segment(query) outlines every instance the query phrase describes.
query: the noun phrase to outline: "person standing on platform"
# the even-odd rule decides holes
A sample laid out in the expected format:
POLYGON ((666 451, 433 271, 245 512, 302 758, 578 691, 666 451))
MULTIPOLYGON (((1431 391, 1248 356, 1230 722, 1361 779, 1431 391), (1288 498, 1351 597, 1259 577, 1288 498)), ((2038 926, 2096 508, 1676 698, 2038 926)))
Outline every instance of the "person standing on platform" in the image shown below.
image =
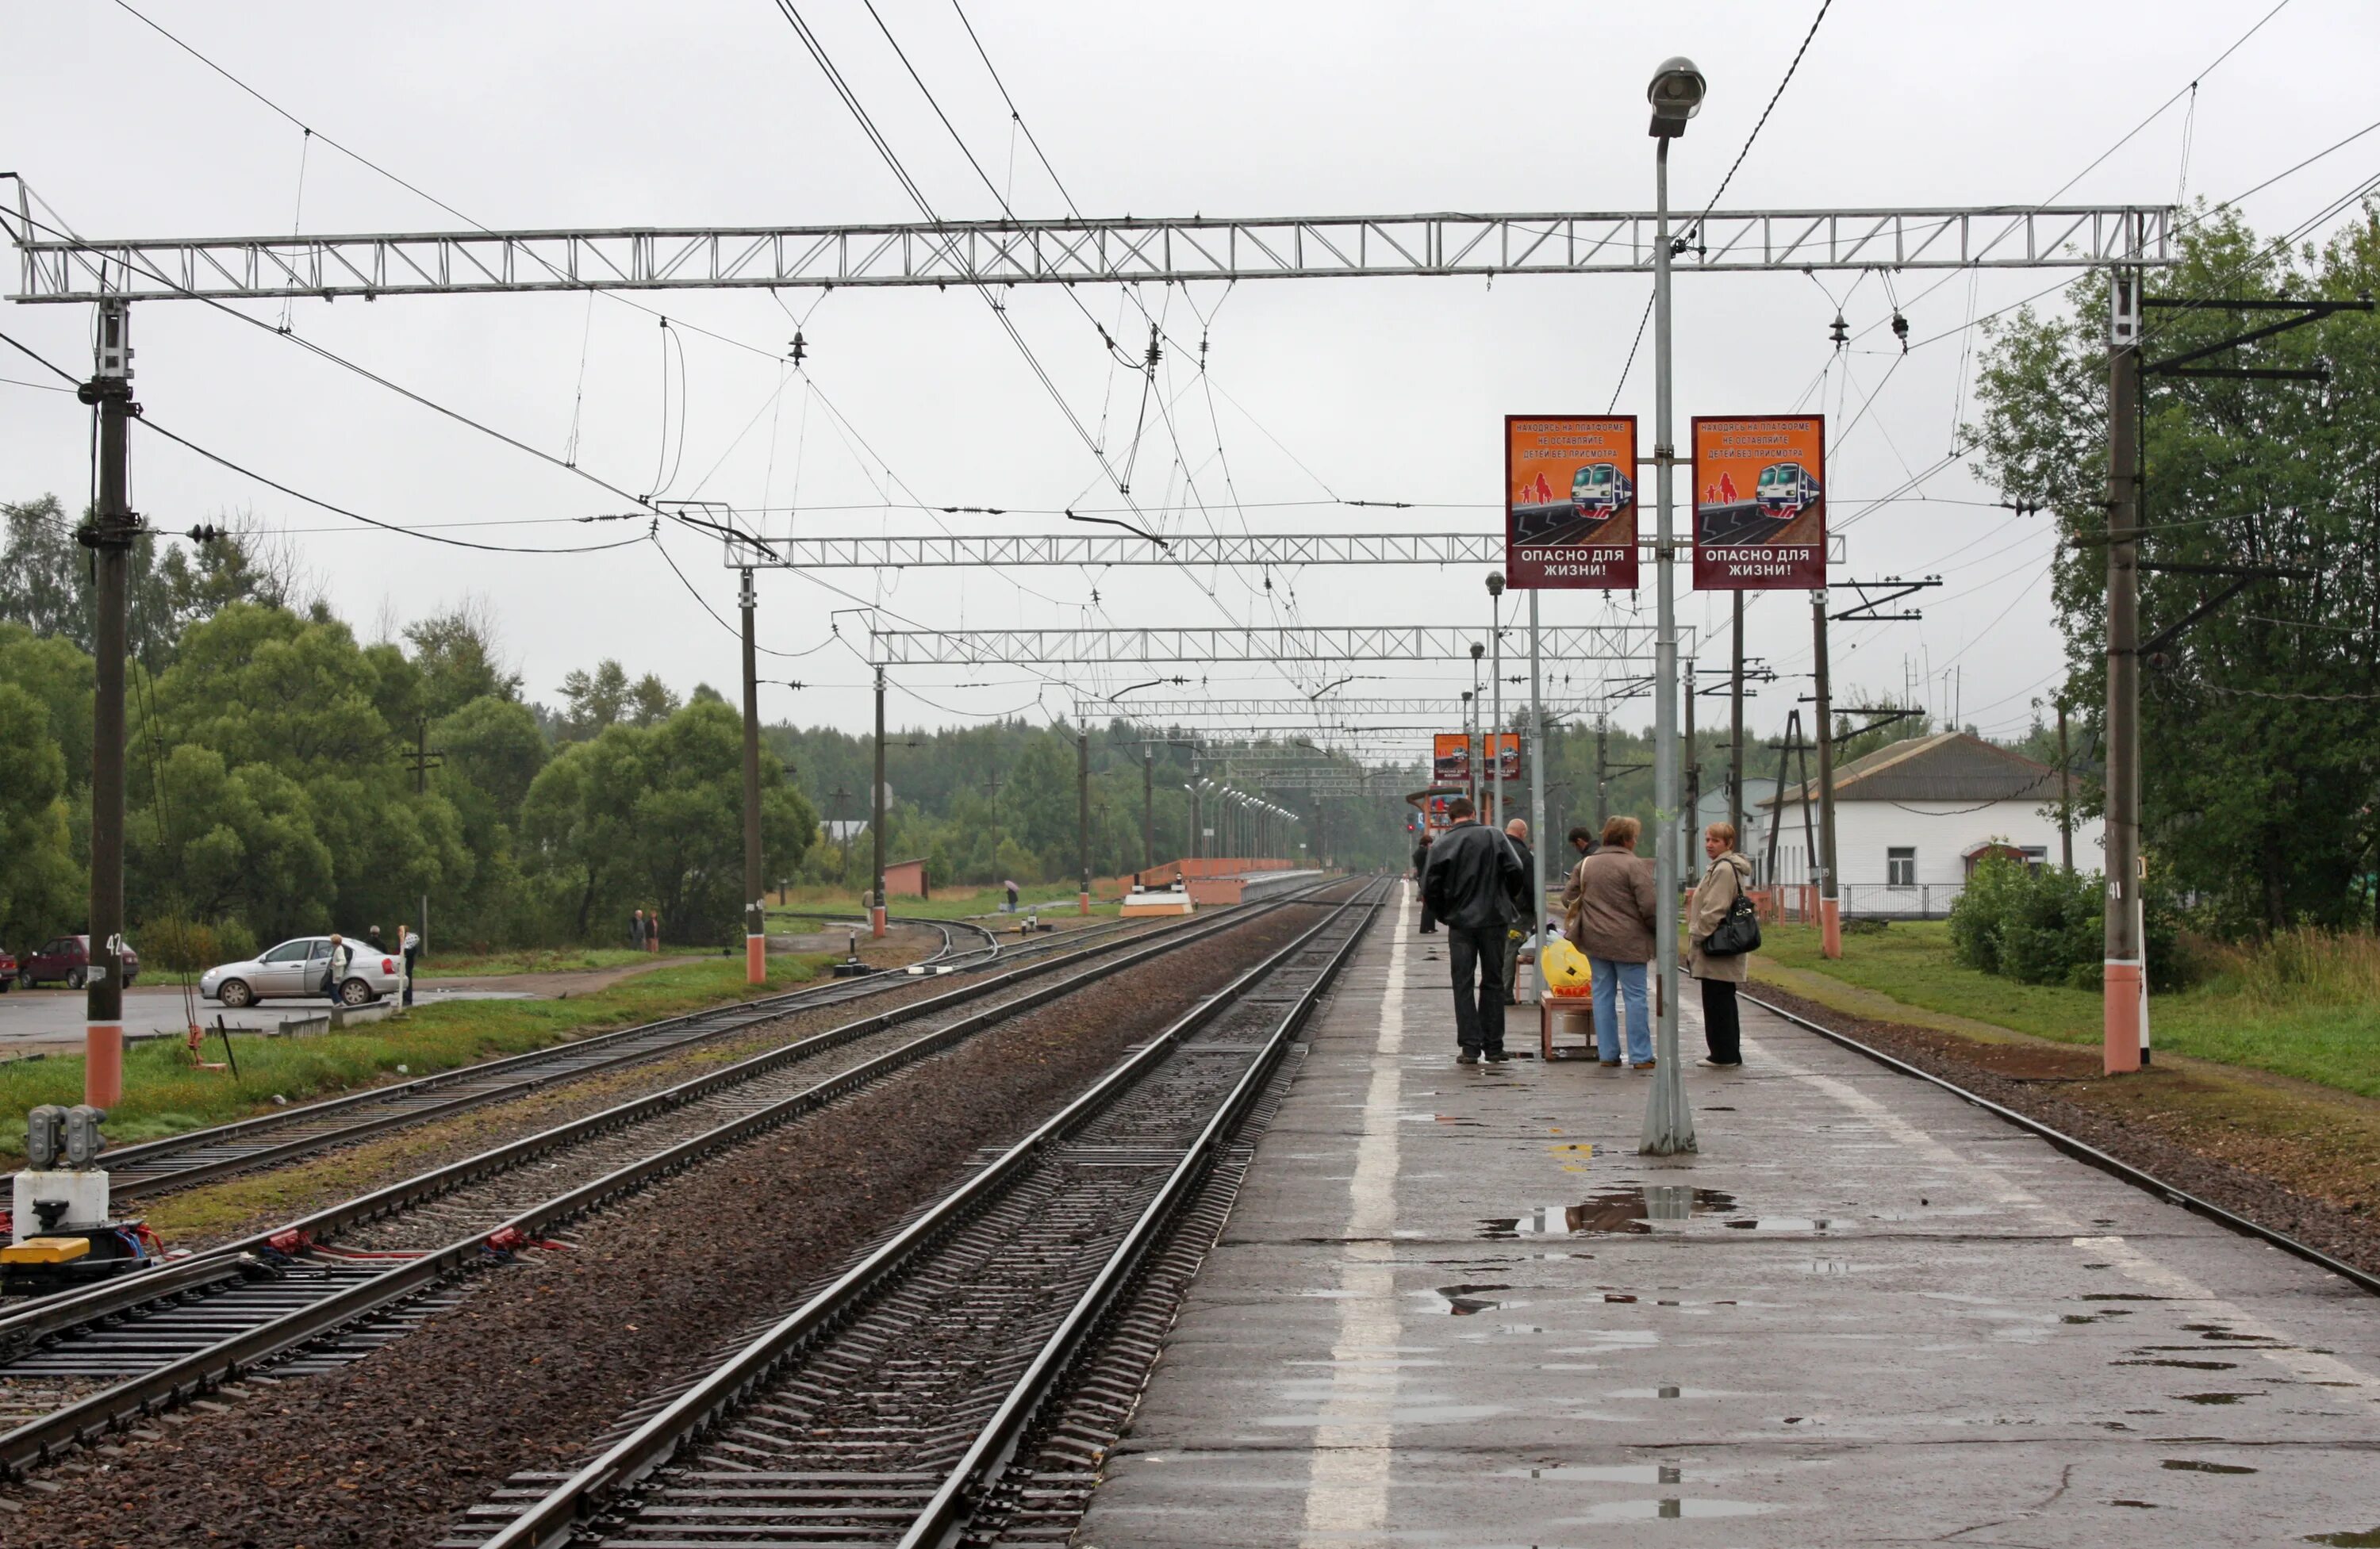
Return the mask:
MULTIPOLYGON (((1568 832, 1567 841, 1580 861, 1597 853, 1599 845, 1592 830, 1584 826, 1573 826, 1568 832)), ((1561 913, 1565 920, 1575 909, 1577 899, 1578 870, 1574 862, 1572 871, 1566 877, 1560 903, 1561 913)))
POLYGON ((1517 1006, 1518 958, 1524 938, 1541 924, 1542 907, 1530 908, 1527 893, 1534 887, 1536 862, 1528 842, 1527 821, 1516 817, 1508 822, 1504 831, 1510 847, 1517 853, 1524 878, 1517 897, 1514 918, 1508 926, 1501 964, 1505 1004, 1517 1006))
POLYGON ((407 1007, 413 1006, 415 991, 414 986, 418 962, 421 947, 421 938, 410 926, 403 928, 401 934, 401 954, 405 977, 402 994, 402 1004, 407 1007))
POLYGON ((1423 887, 1425 902, 1447 926, 1459 1047, 1458 1062, 1467 1065, 1510 1059, 1504 1047, 1503 948, 1516 893, 1525 886, 1525 874, 1513 846, 1501 835, 1476 823, 1471 800, 1458 796, 1448 807, 1452 825, 1432 845, 1423 887))
POLYGON ((1654 1064, 1646 995, 1646 962, 1656 952, 1657 891, 1653 864, 1633 853, 1642 828, 1635 817, 1621 816, 1607 820, 1597 853, 1580 861, 1565 895, 1572 901, 1565 916, 1565 937, 1591 960, 1595 1023, 1600 1063, 1613 1069, 1622 1062, 1621 1015, 1625 1012, 1625 1057, 1635 1070, 1651 1070, 1654 1064))
POLYGON ((1415 879, 1422 891, 1423 902, 1419 931, 1424 934, 1434 934, 1437 929, 1436 918, 1430 903, 1427 882, 1427 875, 1434 837, 1426 829, 1413 853, 1413 867, 1415 879))
POLYGON ((1688 912, 1689 971, 1700 986, 1708 1055, 1702 1064, 1718 1069, 1732 1069, 1742 1065, 1737 986, 1748 980, 1748 954, 1712 956, 1705 950, 1706 944, 1747 889, 1753 871, 1749 859, 1735 851, 1736 830, 1729 822, 1714 822, 1705 829, 1704 845, 1709 863, 1705 877, 1693 895, 1688 912))
POLYGON ((641 951, 646 948, 648 930, 644 911, 639 907, 634 912, 629 928, 629 938, 632 950, 641 951))

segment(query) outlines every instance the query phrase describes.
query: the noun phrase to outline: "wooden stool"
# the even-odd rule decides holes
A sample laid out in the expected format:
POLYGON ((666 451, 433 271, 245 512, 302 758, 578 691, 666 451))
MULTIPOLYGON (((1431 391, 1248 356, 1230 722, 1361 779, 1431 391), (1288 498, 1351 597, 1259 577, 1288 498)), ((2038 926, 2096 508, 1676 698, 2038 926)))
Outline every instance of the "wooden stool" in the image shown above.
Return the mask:
POLYGON ((1537 1000, 1540 1016, 1540 1055, 1544 1060, 1598 1058, 1592 1024, 1592 998, 1588 996, 1546 996, 1537 1000), (1557 1047, 1554 1040, 1556 1017, 1560 1015, 1576 1015, 1585 1019, 1586 1036, 1584 1044, 1557 1047))

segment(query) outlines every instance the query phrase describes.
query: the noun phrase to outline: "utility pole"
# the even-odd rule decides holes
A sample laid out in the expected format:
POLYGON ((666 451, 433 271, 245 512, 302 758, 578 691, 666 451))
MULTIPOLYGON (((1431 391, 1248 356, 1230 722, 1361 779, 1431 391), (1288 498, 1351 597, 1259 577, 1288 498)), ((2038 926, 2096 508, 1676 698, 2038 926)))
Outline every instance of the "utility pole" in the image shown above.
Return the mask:
POLYGON ((91 800, 84 1103, 105 1110, 117 1107, 122 1095, 123 1024, 121 957, 124 914, 126 693, 129 554, 141 526, 128 506, 128 422, 136 406, 131 402, 132 351, 128 342, 129 302, 112 298, 100 304, 93 378, 78 392, 81 401, 98 407, 99 483, 95 518, 77 535, 94 552, 95 682, 91 800))
POLYGON ((1685 763, 1683 807, 1684 822, 1681 831, 1682 858, 1688 886, 1698 882, 1700 847, 1696 842, 1700 821, 1701 773, 1699 754, 1695 739, 1696 663, 1691 659, 1683 663, 1684 684, 1682 742, 1685 763))
POLYGON ((1736 835, 1736 842, 1741 845, 1743 836, 1743 792, 1745 769, 1743 727, 1744 669, 1743 594, 1740 589, 1732 593, 1732 662, 1730 683, 1730 738, 1729 801, 1729 821, 1736 835))
POLYGON ((1840 960, 1841 949, 1833 770, 1833 734, 1828 638, 1828 592, 1822 587, 1813 591, 1815 743, 1819 807, 1818 864, 1819 906, 1823 956, 1840 960))
POLYGON ((402 756, 416 777, 417 795, 427 793, 427 774, 431 768, 443 766, 445 751, 430 749, 427 741, 428 717, 424 715, 417 717, 417 740, 415 748, 402 756))
POLYGON ((1598 839, 1608 819, 1608 714, 1599 714, 1597 726, 1595 819, 1598 839))
POLYGON ((1078 844, 1080 869, 1079 913, 1087 916, 1090 912, 1091 873, 1089 830, 1087 732, 1078 731, 1078 844))
POLYGON ((2142 272, 2119 266, 2110 271, 2108 545, 2106 613, 2107 675, 2105 842, 2107 854, 2103 991, 2103 1061, 2106 1073, 2135 1072, 2142 1064, 2146 994, 2141 908, 2139 687, 2137 417, 2141 396, 2142 272))
POLYGON ((1548 983, 1544 961, 1547 884, 1547 853, 1552 839, 1547 826, 1545 768, 1548 755, 1546 720, 1543 709, 1538 589, 1529 590, 1530 682, 1532 742, 1527 756, 1529 760, 1534 869, 1530 929, 1539 939, 1535 962, 1538 1000, 1545 1000, 1548 983))
POLYGON ((875 672, 875 729, 871 808, 872 871, 870 914, 871 935, 880 939, 887 932, 886 868, 886 731, 885 722, 886 676, 884 665, 879 663, 875 672))
POLYGON ((744 722, 743 732, 743 811, 745 916, 747 985, 764 985, 767 979, 765 908, 760 813, 759 715, 757 675, 756 599, 753 569, 742 567, 740 598, 744 722))
POLYGON ((1154 766, 1154 748, 1144 746, 1144 848, 1143 871, 1154 868, 1153 769, 1154 766))
POLYGON ((2062 869, 2070 876, 2073 871, 2073 832, 2071 761, 2069 744, 2069 720, 2067 705, 2061 694, 2056 704, 2060 789, 2059 817, 2062 869))

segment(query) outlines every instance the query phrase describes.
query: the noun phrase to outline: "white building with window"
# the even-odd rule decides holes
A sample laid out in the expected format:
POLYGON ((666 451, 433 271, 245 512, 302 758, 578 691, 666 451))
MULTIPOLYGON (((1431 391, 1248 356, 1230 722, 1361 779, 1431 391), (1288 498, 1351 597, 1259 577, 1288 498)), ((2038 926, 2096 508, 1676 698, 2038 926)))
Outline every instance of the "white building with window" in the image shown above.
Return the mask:
MULTIPOLYGON (((1921 918, 1946 915, 1976 864, 1992 853, 2013 855, 2036 865, 2060 865, 2065 851, 2060 829, 2061 779, 2057 769, 1964 732, 1947 732, 1892 744, 1835 770, 1839 889, 1845 916, 1921 918)), ((1818 816, 1815 784, 1789 786, 1747 816, 1746 854, 1754 860, 1762 882, 1791 886, 1812 882, 1818 816)), ((2076 816, 2072 829, 2072 861, 2077 870, 2096 870, 2102 865, 2102 823, 2076 816)))

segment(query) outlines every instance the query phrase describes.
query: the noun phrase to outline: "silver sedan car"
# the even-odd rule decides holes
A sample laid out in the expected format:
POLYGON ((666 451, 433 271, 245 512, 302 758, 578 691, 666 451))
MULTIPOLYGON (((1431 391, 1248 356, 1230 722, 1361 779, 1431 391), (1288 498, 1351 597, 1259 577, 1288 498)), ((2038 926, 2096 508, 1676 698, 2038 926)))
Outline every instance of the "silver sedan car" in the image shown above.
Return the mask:
MULTIPOLYGON (((236 1010, 264 999, 322 998, 332 948, 328 936, 295 938, 278 945, 250 960, 219 965, 207 971, 199 982, 201 996, 236 1010)), ((398 954, 371 950, 369 944, 349 936, 341 943, 348 955, 345 974, 334 986, 334 998, 346 1006, 361 1006, 400 990, 404 965, 398 954)))

